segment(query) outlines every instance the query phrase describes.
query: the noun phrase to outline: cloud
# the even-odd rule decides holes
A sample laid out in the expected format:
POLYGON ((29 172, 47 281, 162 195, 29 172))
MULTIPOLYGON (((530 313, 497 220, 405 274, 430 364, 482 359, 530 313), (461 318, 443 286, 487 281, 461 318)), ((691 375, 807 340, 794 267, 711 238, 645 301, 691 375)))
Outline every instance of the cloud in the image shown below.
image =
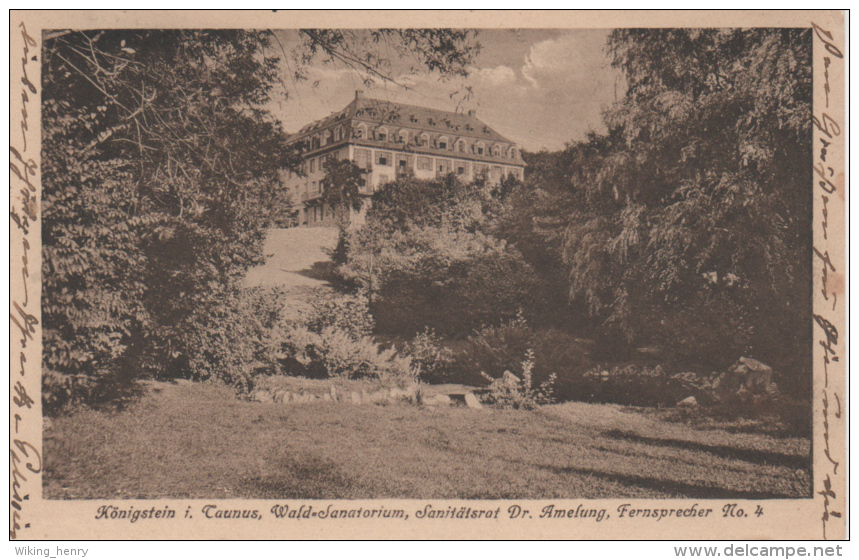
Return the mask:
POLYGON ((288 131, 295 130, 344 107, 350 102, 356 89, 362 89, 370 97, 446 110, 476 110, 478 118, 500 133, 529 150, 562 148, 566 142, 581 140, 589 130, 603 131, 601 111, 624 92, 618 71, 611 68, 604 49, 607 30, 578 30, 566 32, 535 30, 522 35, 521 40, 512 40, 508 32, 486 33, 492 50, 476 60, 467 78, 439 79, 438 74, 404 72, 396 77, 402 87, 376 80, 375 85, 365 85, 359 72, 334 65, 315 65, 308 69, 308 80, 297 84, 287 81, 286 89, 291 90, 290 98, 276 107, 288 131), (474 96, 462 103, 462 94, 466 87, 471 88, 474 96))
POLYGON ((469 69, 477 80, 492 87, 497 87, 503 85, 516 83, 517 79, 515 71, 506 65, 499 65, 492 68, 469 69))
POLYGON ((589 36, 582 33, 576 33, 539 42, 533 45, 525 58, 525 62, 521 69, 522 75, 534 89, 557 87, 562 84, 567 85, 576 81, 594 79, 594 73, 598 73, 605 64, 601 57, 593 55, 599 53, 604 40, 602 36, 589 36))

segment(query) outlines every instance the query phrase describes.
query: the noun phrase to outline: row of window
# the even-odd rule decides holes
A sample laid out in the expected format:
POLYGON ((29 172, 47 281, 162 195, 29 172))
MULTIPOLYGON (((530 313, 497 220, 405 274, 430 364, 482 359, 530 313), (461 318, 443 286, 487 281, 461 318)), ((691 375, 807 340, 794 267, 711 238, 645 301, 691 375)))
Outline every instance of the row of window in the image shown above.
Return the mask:
POLYGON ((435 136, 425 132, 401 130, 395 135, 390 136, 386 127, 379 127, 369 132, 365 124, 360 124, 352 130, 352 138, 361 139, 365 138, 383 142, 390 141, 406 145, 411 144, 420 147, 430 147, 438 149, 480 155, 490 155, 496 157, 505 157, 512 159, 518 159, 518 150, 515 146, 504 147, 498 143, 487 147, 483 141, 477 141, 470 144, 464 139, 454 140, 446 136, 435 136))
MULTIPOLYGON (((420 147, 431 147, 437 149, 480 155, 487 155, 517 159, 519 154, 516 147, 497 144, 487 146, 484 141, 469 142, 464 139, 455 140, 443 135, 431 135, 426 132, 411 131, 402 129, 395 134, 389 133, 388 129, 383 126, 370 130, 366 124, 360 122, 352 131, 352 137, 356 139, 371 139, 383 142, 394 142, 407 145, 411 144, 420 147)), ((345 139, 346 134, 343 124, 332 129, 328 129, 314 135, 308 140, 310 149, 314 150, 345 139)))
MULTIPOLYGON (((502 176, 504 167, 497 165, 491 165, 466 161, 407 154, 396 154, 386 151, 373 151, 362 148, 354 148, 354 161, 360 168, 369 169, 371 161, 379 166, 394 166, 397 172, 408 172, 416 169, 420 171, 436 171, 439 175, 454 172, 460 175, 473 175, 487 174, 491 177, 498 178, 502 176)), ((522 176, 521 169, 515 168, 508 170, 508 174, 512 174, 521 180, 522 176)))

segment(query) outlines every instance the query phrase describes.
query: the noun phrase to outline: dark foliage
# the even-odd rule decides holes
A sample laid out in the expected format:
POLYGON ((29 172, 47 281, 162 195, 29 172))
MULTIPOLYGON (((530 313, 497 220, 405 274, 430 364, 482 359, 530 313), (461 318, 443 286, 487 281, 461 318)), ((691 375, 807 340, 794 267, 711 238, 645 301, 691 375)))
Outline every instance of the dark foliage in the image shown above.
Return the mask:
POLYGON ((44 44, 43 101, 43 235, 45 404, 51 409, 73 399, 94 401, 93 387, 142 374, 177 375, 176 366, 198 363, 209 337, 200 335, 214 319, 209 313, 228 297, 245 270, 260 260, 260 247, 280 169, 295 161, 284 147, 280 125, 255 108, 265 101, 275 79, 276 60, 266 56, 268 34, 242 31, 156 31, 114 30, 49 33, 44 44))

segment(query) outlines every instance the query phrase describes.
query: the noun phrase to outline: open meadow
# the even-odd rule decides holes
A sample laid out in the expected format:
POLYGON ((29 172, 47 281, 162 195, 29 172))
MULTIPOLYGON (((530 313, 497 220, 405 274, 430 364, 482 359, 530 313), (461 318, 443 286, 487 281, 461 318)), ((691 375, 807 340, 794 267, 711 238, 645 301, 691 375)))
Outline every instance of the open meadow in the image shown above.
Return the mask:
POLYGON ((50 421, 45 433, 45 497, 53 499, 255 498, 268 499, 458 498, 462 499, 613 498, 732 498, 741 499, 803 497, 810 485, 809 440, 704 430, 663 422, 618 406, 571 403, 545 406, 533 411, 458 406, 435 408, 405 404, 361 406, 331 402, 284 404, 238 401, 229 388, 180 380, 178 383, 148 382, 143 398, 120 412, 82 411, 50 421))

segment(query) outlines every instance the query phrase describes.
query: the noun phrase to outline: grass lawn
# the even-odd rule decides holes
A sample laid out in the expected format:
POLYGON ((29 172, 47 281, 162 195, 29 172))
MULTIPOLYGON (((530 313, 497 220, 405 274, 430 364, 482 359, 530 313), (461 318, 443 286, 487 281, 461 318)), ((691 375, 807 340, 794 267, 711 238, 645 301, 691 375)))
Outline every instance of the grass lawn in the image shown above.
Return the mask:
POLYGON ((571 403, 547 406, 535 411, 421 407, 405 404, 380 406, 322 402, 305 404, 254 403, 237 400, 228 388, 208 384, 151 382, 141 400, 121 412, 79 411, 47 423, 44 438, 44 496, 55 499, 130 498, 253 498, 276 499, 443 498, 611 498, 632 497, 749 498, 804 497, 810 494, 810 443, 806 439, 698 430, 606 405, 571 403))

